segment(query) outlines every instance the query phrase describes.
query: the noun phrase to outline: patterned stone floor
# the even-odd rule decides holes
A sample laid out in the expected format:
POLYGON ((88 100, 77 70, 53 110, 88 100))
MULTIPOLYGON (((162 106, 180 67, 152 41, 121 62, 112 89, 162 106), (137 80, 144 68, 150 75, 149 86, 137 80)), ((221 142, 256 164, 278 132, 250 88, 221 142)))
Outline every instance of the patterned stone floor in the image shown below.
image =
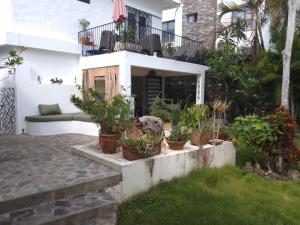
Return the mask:
POLYGON ((71 185, 116 174, 117 173, 107 167, 79 157, 72 154, 70 150, 71 146, 93 142, 97 140, 95 137, 73 134, 65 134, 62 135, 38 137, 26 136, 0 136, 0 201, 8 200, 40 192, 52 190, 59 187, 71 185))

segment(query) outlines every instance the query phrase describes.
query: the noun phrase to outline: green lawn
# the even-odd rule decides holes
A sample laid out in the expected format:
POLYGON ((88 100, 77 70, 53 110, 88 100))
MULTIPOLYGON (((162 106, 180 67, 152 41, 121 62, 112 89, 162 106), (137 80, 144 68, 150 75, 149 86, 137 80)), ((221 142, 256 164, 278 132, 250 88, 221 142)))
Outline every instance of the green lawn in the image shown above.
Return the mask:
POLYGON ((212 225, 246 225, 250 224, 257 225, 289 225, 300 224, 300 181, 294 182, 281 182, 266 180, 252 173, 246 173, 237 168, 224 168, 222 169, 203 169, 193 172, 189 176, 162 183, 148 193, 139 195, 120 206, 119 213, 119 225, 203 225, 207 224, 212 225))

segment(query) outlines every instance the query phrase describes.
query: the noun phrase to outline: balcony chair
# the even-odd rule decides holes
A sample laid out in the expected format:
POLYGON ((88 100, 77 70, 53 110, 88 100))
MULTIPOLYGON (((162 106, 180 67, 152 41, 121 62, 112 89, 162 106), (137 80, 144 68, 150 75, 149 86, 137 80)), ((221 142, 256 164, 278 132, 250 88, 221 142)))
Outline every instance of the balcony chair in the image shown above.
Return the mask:
POLYGON ((113 32, 108 30, 104 30, 103 32, 102 30, 101 36, 100 45, 98 49, 97 46, 93 46, 92 49, 87 50, 86 53, 93 55, 103 54, 105 53, 109 53, 113 52, 115 44, 115 36, 113 32))
POLYGON ((152 34, 144 37, 141 44, 142 46, 142 54, 153 55, 155 51, 156 52, 158 57, 163 57, 161 42, 160 37, 158 34, 152 34))

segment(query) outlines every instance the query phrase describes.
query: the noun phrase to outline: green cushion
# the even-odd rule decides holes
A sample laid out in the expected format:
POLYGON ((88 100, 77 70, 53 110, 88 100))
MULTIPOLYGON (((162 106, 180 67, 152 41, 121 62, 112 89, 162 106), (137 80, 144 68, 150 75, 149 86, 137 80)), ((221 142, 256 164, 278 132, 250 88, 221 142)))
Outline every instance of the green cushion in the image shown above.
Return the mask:
POLYGON ((60 108, 58 104, 48 105, 44 105, 40 104, 39 107, 40 115, 44 116, 47 115, 53 115, 62 114, 60 108))
POLYGON ((68 113, 64 114, 53 115, 37 116, 26 116, 25 119, 26 121, 31 122, 46 122, 63 121, 72 121, 73 119, 73 113, 68 113))
POLYGON ((94 122, 94 121, 91 116, 85 113, 74 113, 73 118, 74 121, 90 122, 94 122))
POLYGON ((65 113, 63 114, 52 115, 36 116, 26 116, 25 119, 26 121, 31 122, 47 122, 64 121, 76 121, 89 122, 93 122, 92 118, 88 114, 82 113, 65 113))

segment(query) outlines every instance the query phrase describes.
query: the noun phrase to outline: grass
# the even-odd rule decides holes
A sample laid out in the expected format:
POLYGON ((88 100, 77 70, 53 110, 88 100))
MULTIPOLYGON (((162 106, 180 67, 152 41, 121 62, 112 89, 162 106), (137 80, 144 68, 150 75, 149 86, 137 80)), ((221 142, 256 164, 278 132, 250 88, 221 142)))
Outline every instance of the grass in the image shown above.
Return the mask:
POLYGON ((119 209, 119 225, 226 225, 289 225, 300 224, 300 181, 284 182, 266 180, 252 173, 247 173, 237 168, 224 168, 222 169, 203 169, 192 172, 189 176, 176 179, 170 182, 163 182, 146 194, 141 194, 122 204, 119 209))

